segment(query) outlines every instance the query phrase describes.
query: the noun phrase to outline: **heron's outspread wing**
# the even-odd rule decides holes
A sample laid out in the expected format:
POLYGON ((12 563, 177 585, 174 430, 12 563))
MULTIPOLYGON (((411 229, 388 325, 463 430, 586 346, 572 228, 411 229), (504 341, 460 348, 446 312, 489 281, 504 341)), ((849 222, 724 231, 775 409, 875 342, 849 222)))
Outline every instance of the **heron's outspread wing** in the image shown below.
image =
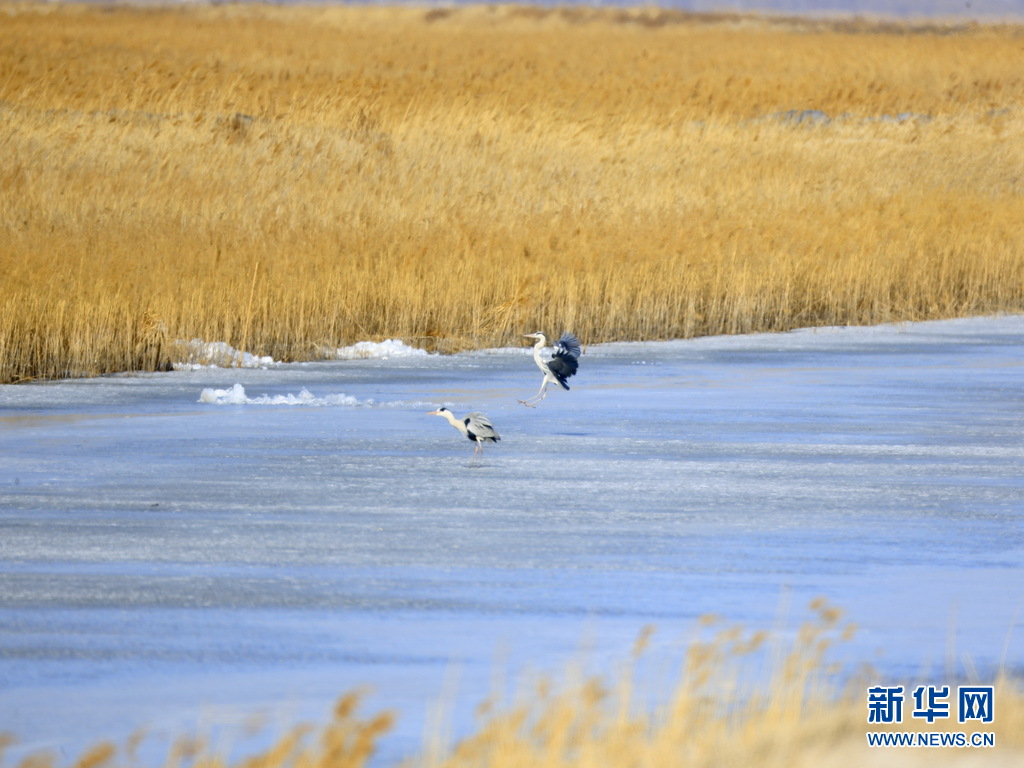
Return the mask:
POLYGON ((553 357, 547 364, 549 370, 563 388, 569 389, 566 380, 575 374, 578 369, 578 358, 580 354, 579 340, 572 334, 566 331, 554 346, 553 357))
POLYGON ((468 414, 463 420, 467 430, 468 436, 471 440, 487 441, 496 442, 501 439, 486 415, 480 412, 473 412, 468 414))
POLYGON ((573 333, 565 332, 555 344, 553 353, 555 357, 562 357, 569 356, 576 362, 581 354, 580 344, 578 339, 573 333))

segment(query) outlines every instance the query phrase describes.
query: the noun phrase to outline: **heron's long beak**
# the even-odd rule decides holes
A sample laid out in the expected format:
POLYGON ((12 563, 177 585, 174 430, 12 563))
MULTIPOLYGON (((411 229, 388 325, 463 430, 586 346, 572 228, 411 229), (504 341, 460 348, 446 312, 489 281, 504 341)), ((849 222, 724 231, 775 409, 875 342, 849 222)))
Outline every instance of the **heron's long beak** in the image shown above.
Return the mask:
POLYGON ((428 415, 440 415, 440 411, 435 410, 435 411, 428 412, 427 416, 428 415))

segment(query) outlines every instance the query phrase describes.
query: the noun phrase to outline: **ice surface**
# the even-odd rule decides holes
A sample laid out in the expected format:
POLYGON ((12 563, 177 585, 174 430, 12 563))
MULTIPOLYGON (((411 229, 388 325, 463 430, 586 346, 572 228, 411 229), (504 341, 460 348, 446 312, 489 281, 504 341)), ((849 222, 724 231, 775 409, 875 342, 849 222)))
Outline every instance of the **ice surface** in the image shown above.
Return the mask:
POLYGON ((65 761, 103 737, 122 739, 140 726, 157 736, 265 716, 273 726, 326 714, 335 696, 356 686, 371 686, 370 707, 395 707, 401 712, 397 730, 383 745, 382 763, 418 748, 431 706, 447 685, 455 689, 454 731, 471 728, 471 708, 490 693, 496 667, 558 670, 583 647, 598 670, 622 660, 645 623, 657 626, 653 653, 677 659, 699 616, 712 612, 751 628, 795 627, 809 599, 823 594, 860 628, 836 656, 850 664, 871 663, 886 681, 943 683, 953 675, 1024 665, 1024 316, 587 347, 569 392, 554 389, 535 410, 516 404, 540 384, 528 347, 445 356, 381 354, 320 363, 190 370, 0 387, 0 726, 21 738, 20 754, 49 745, 65 761), (504 438, 471 470, 472 445, 428 412, 438 406, 487 412, 504 438))

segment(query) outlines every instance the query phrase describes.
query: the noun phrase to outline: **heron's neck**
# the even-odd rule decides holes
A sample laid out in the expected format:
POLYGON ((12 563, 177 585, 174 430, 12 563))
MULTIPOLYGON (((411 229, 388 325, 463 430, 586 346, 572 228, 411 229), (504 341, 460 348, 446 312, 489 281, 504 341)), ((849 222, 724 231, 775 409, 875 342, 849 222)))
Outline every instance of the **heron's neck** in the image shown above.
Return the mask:
POLYGON ((540 365, 542 361, 541 356, 541 352, 545 345, 545 339, 538 339, 535 344, 533 350, 533 357, 536 363, 540 365))

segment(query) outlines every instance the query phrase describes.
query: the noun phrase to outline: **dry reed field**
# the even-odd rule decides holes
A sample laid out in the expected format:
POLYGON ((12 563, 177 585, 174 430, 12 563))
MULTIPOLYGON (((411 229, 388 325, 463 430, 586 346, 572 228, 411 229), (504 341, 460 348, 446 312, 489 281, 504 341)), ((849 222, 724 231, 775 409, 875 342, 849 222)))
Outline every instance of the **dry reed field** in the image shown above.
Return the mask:
MULTIPOLYGON (((509 696, 499 691, 479 706, 476 732, 451 745, 429 732, 421 753, 404 761, 406 768, 679 768, 812 768, 962 766, 1009 768, 1024 759, 1024 691, 1017 680, 1001 675, 994 681, 993 723, 956 725, 955 720, 886 727, 867 724, 866 685, 875 685, 869 670, 852 676, 830 660, 833 650, 856 631, 839 610, 820 599, 811 603, 811 616, 790 638, 773 631, 752 631, 711 616, 702 618, 677 670, 656 669, 638 675, 653 629, 642 630, 630 657, 614 677, 588 675, 580 665, 566 670, 561 679, 533 678, 509 696), (869 748, 865 740, 869 730, 927 733, 990 733, 996 743, 991 748, 869 748)), ((185 736, 172 746, 165 766, 176 768, 365 768, 401 713, 362 714, 359 694, 342 695, 326 723, 299 725, 285 732, 263 751, 232 761, 202 736, 185 736)), ((138 741, 123 745, 102 742, 78 758, 74 768, 109 768, 144 764, 137 756, 138 741)), ((51 768, 56 761, 43 752, 24 760, 18 768, 51 768)))
POLYGON ((921 26, 684 14, 653 10, 544 9, 518 6, 440 8, 219 6, 122 7, 4 2, 0 17, 0 382, 164 368, 182 354, 179 344, 198 337, 286 361, 322 357, 341 344, 394 337, 436 351, 517 343, 523 331, 574 329, 585 343, 790 329, 821 324, 864 324, 1020 310, 1024 299, 1024 76, 1019 65, 1024 29, 1010 26, 921 26))

